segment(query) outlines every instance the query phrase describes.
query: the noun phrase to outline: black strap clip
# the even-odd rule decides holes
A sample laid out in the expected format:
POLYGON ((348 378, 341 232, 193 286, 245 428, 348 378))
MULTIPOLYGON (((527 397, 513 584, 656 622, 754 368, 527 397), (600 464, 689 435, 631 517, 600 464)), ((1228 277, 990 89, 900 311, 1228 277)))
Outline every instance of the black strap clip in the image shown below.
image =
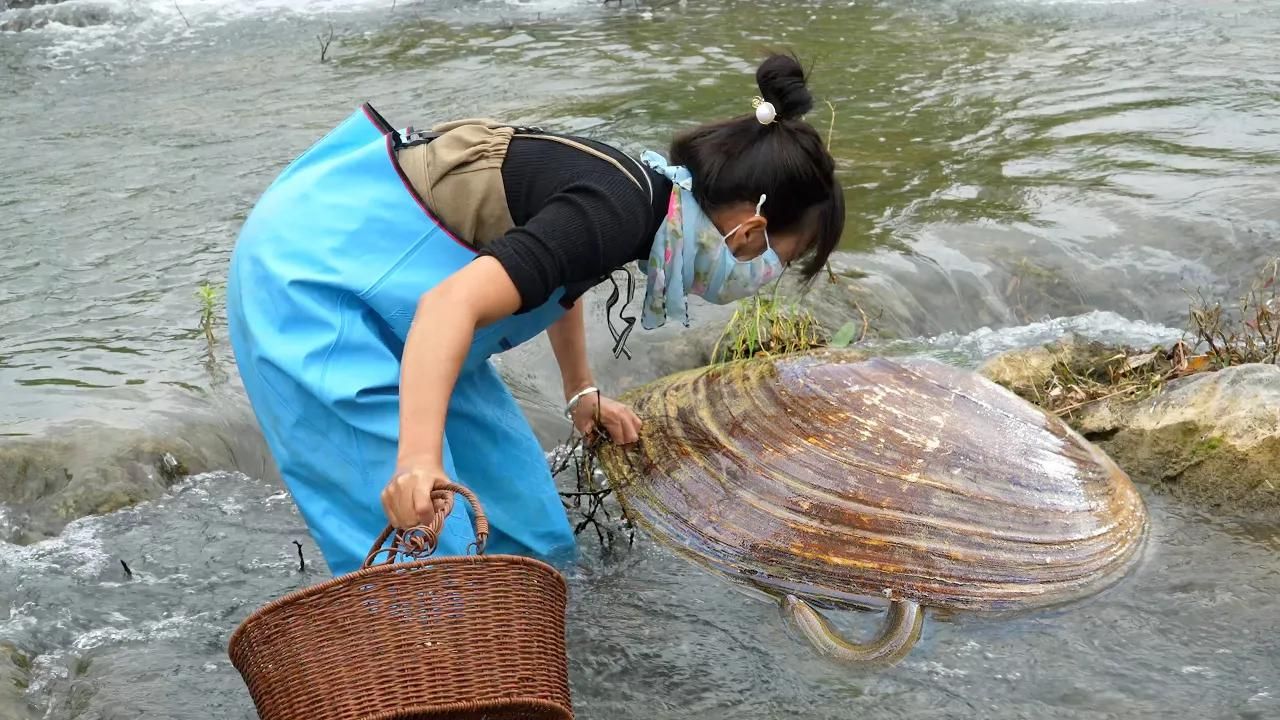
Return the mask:
POLYGON ((401 149, 429 142, 439 137, 441 133, 436 132, 415 130, 412 126, 408 126, 398 139, 398 147, 401 149))

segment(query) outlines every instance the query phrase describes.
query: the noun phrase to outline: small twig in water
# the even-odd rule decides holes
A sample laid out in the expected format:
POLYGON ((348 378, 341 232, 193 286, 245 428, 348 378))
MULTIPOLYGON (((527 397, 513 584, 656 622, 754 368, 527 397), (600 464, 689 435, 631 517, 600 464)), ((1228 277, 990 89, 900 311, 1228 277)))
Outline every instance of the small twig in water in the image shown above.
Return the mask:
POLYGON ((1092 404, 1114 397, 1137 392, 1141 388, 1135 387, 1126 387, 1122 389, 1072 404, 1058 409, 1054 411, 1057 415, 1061 416, 1069 413, 1086 406, 1092 404))
MULTIPOLYGON (((553 477, 572 470, 576 481, 576 490, 559 492, 564 508, 568 511, 576 511, 581 520, 575 524, 573 531, 576 536, 589 527, 594 530, 603 548, 612 546, 615 535, 611 525, 614 519, 605 502, 613 493, 613 488, 598 486, 595 481, 596 465, 595 453, 600 446, 610 441, 607 434, 599 424, 597 415, 597 429, 584 437, 575 431, 566 442, 561 445, 562 451, 552 458, 550 468, 553 477), (600 514, 605 522, 599 519, 600 514)), ((628 533, 628 546, 634 544, 634 527, 623 511, 621 520, 628 533)))
POLYGON ((121 558, 120 562, 126 575, 127 579, 133 579, 133 574, 131 570, 125 561, 121 558))
POLYGON ((327 51, 334 37, 334 30, 331 22, 329 23, 327 36, 322 34, 317 34, 317 38, 320 48, 320 62, 323 63, 326 61, 327 51))
POLYGON ((293 543, 297 548, 297 552, 299 560, 299 572, 305 572, 305 562, 303 554, 303 549, 302 544, 295 540, 293 543))
MULTIPOLYGON (((870 328, 870 324, 869 317, 856 298, 851 298, 855 308, 861 317, 862 323, 859 336, 854 343, 860 343, 865 340, 870 328)), ((839 282, 840 277, 835 274, 833 269, 829 260, 825 264, 830 282, 834 284, 839 282)))
POLYGON ((189 30, 191 27, 189 21, 175 0, 173 4, 175 8, 186 25, 189 30))
POLYGON ((856 342, 860 343, 865 340, 870 324, 867 314, 855 297, 853 300, 854 306, 860 315, 862 320, 862 327, 860 331, 860 334, 856 342))
MULTIPOLYGON (((834 132, 834 127, 836 116, 836 112, 833 104, 828 100, 823 100, 827 104, 831 111, 831 118, 826 145, 827 150, 830 150, 831 145, 834 132)), ((830 267, 828 263, 828 271, 830 267)))

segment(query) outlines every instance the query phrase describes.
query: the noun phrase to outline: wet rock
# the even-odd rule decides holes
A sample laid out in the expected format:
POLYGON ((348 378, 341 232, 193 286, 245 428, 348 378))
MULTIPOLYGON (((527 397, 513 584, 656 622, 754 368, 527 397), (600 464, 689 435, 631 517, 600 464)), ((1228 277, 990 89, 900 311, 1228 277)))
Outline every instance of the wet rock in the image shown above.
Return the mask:
POLYGON ((25 720, 39 716, 34 707, 27 702, 25 695, 30 678, 31 661, 28 655, 11 643, 0 641, 0 718, 7 720, 25 720))
POLYGON ((1095 341, 1090 341, 1071 335, 1049 344, 1006 352, 989 359, 979 367, 979 372, 1027 400, 1039 404, 1043 401, 1040 392, 1057 373, 1077 378, 1104 383, 1109 380, 1108 370, 1116 360, 1133 351, 1095 341))
POLYGON ((37 27, 47 24, 47 19, 42 23, 37 24, 28 14, 17 18, 0 21, 0 32, 19 32, 37 27))
MULTIPOLYGON (((851 321, 860 330, 865 321, 868 336, 888 340, 935 336, 947 332, 965 332, 983 327, 1000 327, 1021 322, 1028 313, 1014 312, 1002 299, 1002 292, 991 284, 999 279, 945 270, 926 259, 894 251, 884 251, 867 254, 837 252, 830 257, 830 271, 824 270, 808 282, 802 282, 797 273, 787 272, 779 289, 781 296, 798 299, 830 334, 851 321)), ((1081 307, 1078 302, 1039 305, 1035 317, 1066 314, 1081 307)))
POLYGON ((941 328, 932 327, 928 320, 930 316, 910 294, 903 292, 891 276, 880 274, 866 274, 856 269, 851 256, 835 255, 831 257, 831 272, 822 271, 806 284, 791 272, 786 275, 779 289, 781 296, 797 299, 830 334, 852 320, 860 329, 865 317, 870 333, 881 338, 900 338, 941 332, 941 328))
POLYGON ((1077 424, 1085 436, 1097 442, 1135 481, 1150 483, 1196 505, 1270 521, 1280 519, 1280 366, 1249 364, 1182 378, 1158 395, 1145 401, 1102 403, 1082 415, 1077 424))
POLYGON ((55 534, 69 521, 86 515, 107 513, 157 496, 186 476, 214 470, 238 470, 261 477, 274 477, 274 469, 257 428, 247 422, 212 421, 201 423, 194 421, 160 431, 121 429, 95 425, 82 425, 45 438, 17 438, 0 443, 0 504, 6 506, 6 541, 27 544, 55 534))
MULTIPOLYGON (((256 718, 250 697, 239 675, 230 664, 225 651, 225 639, 218 637, 199 642, 185 636, 177 640, 164 637, 151 637, 143 644, 110 644, 88 651, 69 661, 65 676, 52 681, 50 717, 115 719, 136 718, 256 718), (189 704, 197 697, 206 714, 194 712, 189 704)), ((201 629, 184 628, 186 633, 204 634, 201 629)))
POLYGON ((713 352, 723 333, 728 320, 728 313, 724 313, 713 322, 704 322, 653 342, 648 352, 650 356, 648 366, 637 373, 620 374, 618 385, 624 387, 633 387, 676 372, 703 366, 711 362, 713 352))
MULTIPOLYGON (((1109 454, 1135 481, 1148 484, 1199 507, 1274 521, 1280 508, 1280 366, 1251 364, 1191 375, 1170 382, 1159 394, 1139 399, 1114 398, 1088 404, 1068 418, 1073 426, 1109 454)), ((1054 373, 1070 367, 1070 372, 1085 378, 1123 350, 1095 342, 1081 342, 1068 338, 1051 345, 1008 352, 991 359, 979 369, 981 373, 1032 402, 1043 404, 1039 392, 1054 373)))
POLYGON ((1002 353, 988 360, 978 369, 980 373, 997 383, 1013 391, 1025 399, 1034 399, 1037 388, 1041 387, 1052 374, 1058 351, 1065 350, 1073 345, 1069 342, 1062 342, 1052 346, 1045 346, 1029 348, 1002 353))

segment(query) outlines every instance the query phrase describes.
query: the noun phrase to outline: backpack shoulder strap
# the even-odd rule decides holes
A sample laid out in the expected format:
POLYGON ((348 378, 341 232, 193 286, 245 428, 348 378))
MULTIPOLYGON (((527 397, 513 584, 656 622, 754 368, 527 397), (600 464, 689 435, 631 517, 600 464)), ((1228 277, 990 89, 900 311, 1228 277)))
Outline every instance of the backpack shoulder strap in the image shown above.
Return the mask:
POLYGON ((404 148, 430 142, 450 131, 466 125, 480 125, 488 129, 511 128, 518 137, 546 140, 560 143, 591 155, 612 165, 635 184, 639 189, 646 192, 650 202, 653 202, 653 188, 649 175, 639 163, 632 159, 640 175, 645 180, 644 185, 616 159, 602 152, 570 138, 554 135, 546 134, 538 128, 520 127, 502 123, 486 118, 471 118, 451 121, 434 125, 430 132, 416 131, 410 126, 400 137, 399 147, 404 148))
POLYGON ((636 163, 636 168, 640 170, 640 174, 645 180, 645 185, 641 184, 639 180, 619 162, 614 158, 598 150, 572 139, 553 135, 541 134, 534 132, 518 133, 518 137, 554 141, 579 150, 611 164, 628 178, 641 190, 646 191, 651 203, 653 199, 653 189, 648 173, 644 172, 643 167, 636 163))

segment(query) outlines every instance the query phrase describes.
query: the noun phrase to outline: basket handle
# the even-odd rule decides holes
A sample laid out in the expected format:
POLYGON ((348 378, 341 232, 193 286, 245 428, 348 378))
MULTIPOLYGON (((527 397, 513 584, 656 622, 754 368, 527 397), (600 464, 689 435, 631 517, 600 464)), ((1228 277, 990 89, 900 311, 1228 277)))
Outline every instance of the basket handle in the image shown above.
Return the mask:
MULTIPOLYGON (((416 560, 431 555, 437 547, 438 539, 448 515, 438 510, 429 524, 401 530, 389 524, 382 532, 365 559, 364 567, 371 567, 376 564, 378 554, 387 553, 388 557, 383 564, 393 564, 397 556, 404 555, 416 560), (382 546, 391 537, 393 542, 387 547, 382 546)), ((478 554, 483 554, 489 533, 489 525, 479 500, 470 489, 455 483, 448 483, 437 486, 431 493, 432 499, 444 499, 451 493, 461 494, 472 506, 474 513, 473 523, 476 539, 472 545, 478 554)))

